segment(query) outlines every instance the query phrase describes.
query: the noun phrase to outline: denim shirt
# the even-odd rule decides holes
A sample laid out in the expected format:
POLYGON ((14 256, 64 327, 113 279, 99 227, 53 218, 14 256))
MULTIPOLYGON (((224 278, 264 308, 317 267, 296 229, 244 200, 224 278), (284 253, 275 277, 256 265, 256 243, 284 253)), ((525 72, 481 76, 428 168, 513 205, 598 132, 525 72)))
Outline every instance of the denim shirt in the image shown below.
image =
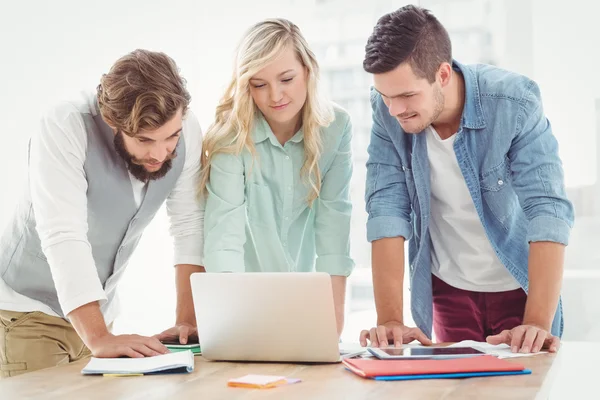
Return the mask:
MULTIPOLYGON (((459 166, 487 236, 500 260, 527 293, 529 242, 548 241, 567 245, 574 218, 574 211, 565 191, 562 164, 558 154, 558 144, 543 111, 539 88, 535 82, 523 76, 488 65, 462 65, 455 61, 452 67, 463 75, 465 84, 465 102, 460 125, 455 138, 454 149, 459 166)), ((430 337, 432 328, 431 240, 429 231, 430 209, 430 175, 425 133, 409 134, 404 132, 395 117, 390 115, 379 93, 372 89, 371 96, 373 119, 366 181, 367 235, 369 241, 392 237, 403 237, 408 240, 411 301, 411 312, 417 326, 430 337)), ((561 336, 563 331, 562 302, 560 301, 550 330, 553 335, 561 336)))

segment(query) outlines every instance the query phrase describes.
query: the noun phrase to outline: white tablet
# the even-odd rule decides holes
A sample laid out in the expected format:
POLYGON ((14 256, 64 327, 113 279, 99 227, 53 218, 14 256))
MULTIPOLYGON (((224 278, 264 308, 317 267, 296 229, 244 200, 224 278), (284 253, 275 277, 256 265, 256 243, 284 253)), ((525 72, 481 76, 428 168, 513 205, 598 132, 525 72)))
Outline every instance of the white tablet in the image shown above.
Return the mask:
POLYGON ((471 347, 404 347, 400 348, 388 347, 382 348, 368 348, 369 352, 378 358, 383 360, 400 359, 439 359, 462 358, 486 355, 486 353, 471 347))

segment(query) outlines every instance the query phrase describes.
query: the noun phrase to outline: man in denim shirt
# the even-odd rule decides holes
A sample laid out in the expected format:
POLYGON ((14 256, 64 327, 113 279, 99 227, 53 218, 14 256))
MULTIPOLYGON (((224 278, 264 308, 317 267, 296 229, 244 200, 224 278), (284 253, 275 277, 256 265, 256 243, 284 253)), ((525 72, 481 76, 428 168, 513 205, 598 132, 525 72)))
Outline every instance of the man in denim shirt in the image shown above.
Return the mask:
POLYGON ((509 344, 514 352, 556 351, 563 331, 562 309, 560 299, 564 254, 573 222, 573 207, 566 197, 557 142, 544 115, 538 86, 526 77, 486 65, 462 65, 452 59, 450 39, 446 30, 429 11, 410 5, 381 17, 366 45, 365 70, 374 75, 374 88, 371 94, 373 125, 367 165, 366 201, 368 214, 367 235, 372 244, 372 264, 378 327, 360 332, 363 346, 370 340, 373 346, 399 345, 416 339, 425 344, 430 344, 432 326, 439 341, 475 340, 509 344), (406 327, 403 323, 404 241, 409 240, 409 259, 412 314, 417 327, 406 327))

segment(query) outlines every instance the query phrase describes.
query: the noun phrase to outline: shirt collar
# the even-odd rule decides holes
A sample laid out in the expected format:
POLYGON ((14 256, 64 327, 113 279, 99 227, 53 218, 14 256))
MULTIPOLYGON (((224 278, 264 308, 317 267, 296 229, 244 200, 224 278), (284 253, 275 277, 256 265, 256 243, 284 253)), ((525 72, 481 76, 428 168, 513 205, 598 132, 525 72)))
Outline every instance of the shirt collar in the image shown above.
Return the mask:
MULTIPOLYGON (((281 147, 281 145, 262 114, 263 113, 259 113, 256 118, 255 127, 253 131, 253 140, 255 144, 260 143, 268 139, 275 146, 281 147)), ((304 139, 303 129, 301 128, 289 141, 296 143, 300 143, 304 139)))
POLYGON ((479 83, 475 71, 471 68, 453 60, 453 69, 460 72, 464 78, 465 86, 465 100, 461 122, 461 125, 470 129, 480 129, 485 128, 486 125, 482 109, 479 83))

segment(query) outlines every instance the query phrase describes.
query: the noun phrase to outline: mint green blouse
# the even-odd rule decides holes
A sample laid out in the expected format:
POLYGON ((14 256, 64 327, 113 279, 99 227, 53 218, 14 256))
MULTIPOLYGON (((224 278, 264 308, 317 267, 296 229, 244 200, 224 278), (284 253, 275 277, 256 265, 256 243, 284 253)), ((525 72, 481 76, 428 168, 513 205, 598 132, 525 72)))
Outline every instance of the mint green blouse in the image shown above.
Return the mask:
POLYGON ((351 141, 352 133, 351 122, 347 112, 335 106, 335 120, 327 127, 322 129, 322 154, 319 161, 322 183, 320 195, 310 208, 308 203, 309 188, 302 179, 300 171, 304 161, 304 138, 302 128, 282 147, 262 115, 257 120, 252 134, 257 154, 255 158, 245 149, 240 156, 218 153, 212 160, 205 214, 205 235, 204 266, 208 272, 295 272, 321 271, 334 275, 349 276, 355 264, 350 257, 350 231, 351 205, 349 192, 352 169, 351 141))

